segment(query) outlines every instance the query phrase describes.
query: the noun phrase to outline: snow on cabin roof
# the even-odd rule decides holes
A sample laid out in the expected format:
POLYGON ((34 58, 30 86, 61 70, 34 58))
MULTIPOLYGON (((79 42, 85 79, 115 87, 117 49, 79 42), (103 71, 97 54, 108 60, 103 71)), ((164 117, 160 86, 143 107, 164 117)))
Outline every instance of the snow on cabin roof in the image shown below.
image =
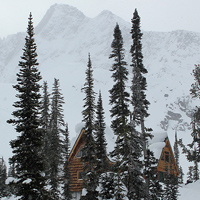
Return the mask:
MULTIPOLYGON (((106 126, 105 131, 105 136, 107 144, 107 153, 111 152, 112 151, 113 151, 115 144, 115 136, 110 128, 111 127, 106 126)), ((76 135, 73 139, 72 137, 70 148, 71 146, 71 150, 72 149, 76 142, 81 132, 84 127, 84 123, 81 123, 77 124, 75 128, 76 135)))
MULTIPOLYGON (((154 137, 148 141, 148 146, 150 150, 154 152, 154 155, 156 159, 159 159, 163 149, 165 145, 165 139, 168 137, 167 132, 160 132, 156 133, 152 133, 152 134, 154 137)), ((110 128, 111 127, 106 126, 105 133, 107 134, 105 134, 107 145, 107 153, 112 152, 114 148, 115 144, 115 138, 116 138, 113 132, 110 128)), ((84 123, 80 123, 76 125, 75 129, 76 133, 76 137, 74 137, 71 141, 71 147, 72 149, 74 145, 77 140, 78 136, 80 135, 81 131, 84 127, 84 123)), ((109 159, 111 159, 110 157, 109 159)))
POLYGON ((161 132, 157 133, 152 133, 154 137, 148 141, 148 146, 150 150, 154 152, 154 155, 156 159, 159 159, 161 155, 163 149, 165 145, 165 139, 168 137, 167 132, 161 132))

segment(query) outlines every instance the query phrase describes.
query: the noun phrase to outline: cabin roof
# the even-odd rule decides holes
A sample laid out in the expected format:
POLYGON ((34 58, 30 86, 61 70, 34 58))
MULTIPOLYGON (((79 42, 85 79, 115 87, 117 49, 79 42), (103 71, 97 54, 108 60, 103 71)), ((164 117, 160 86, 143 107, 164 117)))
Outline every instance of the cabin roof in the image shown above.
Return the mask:
MULTIPOLYGON (((83 134, 84 124, 85 123, 80 123, 78 124, 77 124, 75 128, 76 136, 77 137, 72 138, 71 143, 71 147, 70 154, 71 154, 77 145, 81 138, 83 134)), ((107 144, 107 151, 108 153, 112 151, 113 151, 115 144, 115 138, 116 138, 112 131, 110 127, 106 126, 105 131, 105 136, 107 144)), ((109 156, 108 158, 111 160, 111 159, 109 156)))
MULTIPOLYGON (((163 149, 166 143, 166 139, 168 138, 167 132, 159 132, 155 133, 152 133, 154 137, 148 141, 148 148, 155 153, 154 154, 154 155, 156 159, 159 159, 161 155, 163 149)), ((112 131, 109 127, 106 127, 105 132, 107 134, 105 134, 107 145, 107 150, 108 154, 109 152, 113 151, 115 145, 115 141, 116 137, 114 135, 112 131)), ((76 135, 77 133, 76 137, 73 138, 71 142, 72 147, 71 152, 73 152, 73 148, 74 150, 78 142, 82 136, 84 127, 84 123, 80 123, 75 127, 76 135)), ((108 159, 112 160, 111 158, 108 159)))
POLYGON ((166 143, 166 139, 168 138, 167 132, 160 132, 158 133, 153 133, 153 135, 154 137, 148 141, 148 148, 155 153, 154 154, 154 155, 156 159, 159 159, 161 155, 163 149, 166 143))

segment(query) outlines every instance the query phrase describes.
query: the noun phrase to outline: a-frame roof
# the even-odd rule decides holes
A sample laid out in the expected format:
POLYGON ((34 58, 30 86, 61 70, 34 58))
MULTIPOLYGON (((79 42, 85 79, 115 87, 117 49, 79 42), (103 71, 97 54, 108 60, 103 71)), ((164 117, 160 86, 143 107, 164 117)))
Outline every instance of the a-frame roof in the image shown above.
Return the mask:
POLYGON ((85 132, 85 130, 83 127, 81 131, 80 132, 80 133, 77 138, 72 148, 68 159, 70 160, 74 153, 75 153, 76 149, 77 148, 79 144, 82 139, 83 136, 85 132))

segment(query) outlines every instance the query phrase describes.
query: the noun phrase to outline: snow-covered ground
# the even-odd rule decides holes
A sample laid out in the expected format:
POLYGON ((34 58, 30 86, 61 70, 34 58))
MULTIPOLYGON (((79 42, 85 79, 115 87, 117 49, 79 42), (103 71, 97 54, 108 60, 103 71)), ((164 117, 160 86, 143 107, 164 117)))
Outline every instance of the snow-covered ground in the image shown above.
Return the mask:
POLYGON ((180 195, 179 200, 199 200, 200 198, 200 181, 199 181, 186 185, 182 185, 182 187, 178 190, 180 191, 180 195))

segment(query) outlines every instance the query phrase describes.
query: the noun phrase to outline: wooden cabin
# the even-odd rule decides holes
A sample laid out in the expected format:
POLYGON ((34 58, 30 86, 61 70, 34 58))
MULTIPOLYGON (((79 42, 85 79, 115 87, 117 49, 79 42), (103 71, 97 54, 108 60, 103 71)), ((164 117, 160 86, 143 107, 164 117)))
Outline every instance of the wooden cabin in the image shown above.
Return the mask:
POLYGON ((156 169, 157 169, 158 173, 159 180, 162 181, 162 179, 163 181, 167 168, 169 173, 170 172, 170 168, 171 166, 171 170, 176 176, 179 174, 177 165, 176 164, 173 152, 170 144, 169 139, 166 132, 162 133, 160 133, 154 134, 154 138, 150 141, 150 145, 149 146, 150 150, 154 152, 154 155, 158 162, 156 169))
POLYGON ((83 154, 82 147, 83 147, 85 143, 83 137, 85 133, 85 131, 86 130, 82 129, 79 135, 76 140, 72 149, 69 156, 69 165, 71 177, 71 190, 73 199, 77 199, 76 200, 80 199, 83 186, 82 174, 84 165, 82 161, 81 162, 81 157, 83 154))
MULTIPOLYGON (((75 141, 70 153, 69 158, 69 165, 71 177, 71 189, 73 200, 79 200, 81 196, 83 185, 82 175, 84 164, 81 160, 81 156, 85 153, 82 150, 82 149, 85 143, 84 138, 85 130, 81 129, 80 133, 75 141)), ((166 170, 166 164, 168 164, 168 169, 170 169, 170 162, 172 163, 172 167, 175 174, 176 176, 178 173, 178 169, 176 164, 175 161, 172 149, 168 138, 167 133, 157 133, 159 134, 154 134, 154 135, 153 139, 149 141, 149 145, 148 146, 150 150, 154 152, 154 155, 158 162, 156 169, 157 170, 159 175, 159 179, 162 181, 164 177, 166 170)), ((111 140, 107 139, 108 145, 109 147, 108 152, 110 152, 112 148, 113 149, 115 144, 113 139, 111 140)))

